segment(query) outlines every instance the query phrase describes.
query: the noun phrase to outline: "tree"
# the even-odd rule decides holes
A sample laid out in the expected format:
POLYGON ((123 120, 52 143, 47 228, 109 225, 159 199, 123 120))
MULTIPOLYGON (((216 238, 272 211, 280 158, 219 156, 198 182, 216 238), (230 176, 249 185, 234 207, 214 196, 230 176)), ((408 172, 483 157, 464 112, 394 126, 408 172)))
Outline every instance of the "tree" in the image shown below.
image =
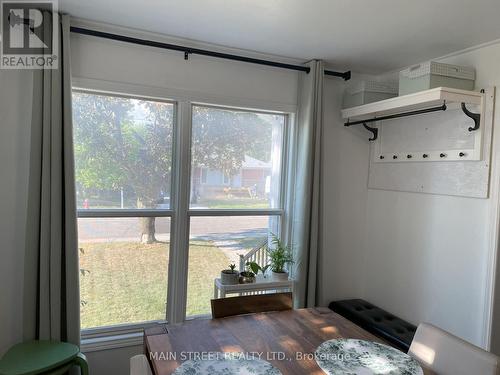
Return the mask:
MULTIPOLYGON (((136 199, 136 208, 155 208, 165 194, 170 193, 174 120, 174 106, 168 103, 152 101, 145 101, 125 98, 84 93, 75 93, 73 99, 74 135, 77 189, 85 196, 94 193, 101 194, 105 191, 117 191, 125 187, 131 190, 136 199)), ((231 176, 240 169, 246 155, 262 160, 270 160, 272 127, 267 119, 257 113, 232 111, 207 107, 195 106, 193 110, 192 167, 204 167, 221 170, 231 176)), ((148 243, 155 242, 155 218, 141 218, 141 242, 148 243)))

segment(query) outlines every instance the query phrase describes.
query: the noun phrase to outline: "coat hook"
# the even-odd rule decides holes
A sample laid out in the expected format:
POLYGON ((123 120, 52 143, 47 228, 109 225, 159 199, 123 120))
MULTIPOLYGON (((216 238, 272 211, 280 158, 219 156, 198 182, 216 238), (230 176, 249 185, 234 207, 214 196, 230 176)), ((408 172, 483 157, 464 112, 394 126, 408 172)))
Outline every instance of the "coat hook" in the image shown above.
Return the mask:
POLYGON ((440 153, 440 155, 438 155, 442 158, 446 157, 446 154, 444 153, 440 153))
POLYGON ((424 153, 422 156, 423 158, 427 158, 428 156, 429 155, 424 153))
POLYGON ((190 52, 186 51, 184 53, 184 59, 187 60, 189 59, 189 53, 190 52))

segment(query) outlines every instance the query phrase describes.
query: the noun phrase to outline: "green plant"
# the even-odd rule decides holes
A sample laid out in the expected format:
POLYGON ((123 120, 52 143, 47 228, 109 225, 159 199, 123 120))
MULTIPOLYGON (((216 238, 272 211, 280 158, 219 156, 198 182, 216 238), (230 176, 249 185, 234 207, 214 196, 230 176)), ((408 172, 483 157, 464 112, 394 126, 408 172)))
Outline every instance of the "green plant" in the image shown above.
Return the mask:
POLYGON ((235 266, 236 268, 235 264, 230 264, 229 267, 229 269, 222 270, 223 273, 228 274, 236 274, 237 272, 235 270, 235 266))
POLYGON ((271 242, 274 248, 266 247, 267 251, 270 261, 270 266, 272 271, 277 273, 281 273, 285 272, 285 267, 286 265, 294 263, 292 249, 289 245, 284 244, 275 234, 271 233, 272 237, 271 242))
POLYGON ((255 262, 247 262, 246 265, 250 268, 253 273, 257 275, 259 272, 260 271, 264 276, 265 274, 265 273, 270 266, 270 264, 267 265, 262 267, 257 263, 255 262))
POLYGON ((241 274, 242 276, 249 277, 254 277, 255 275, 255 274, 252 270, 251 266, 250 266, 249 262, 247 262, 245 271, 242 271, 241 274))

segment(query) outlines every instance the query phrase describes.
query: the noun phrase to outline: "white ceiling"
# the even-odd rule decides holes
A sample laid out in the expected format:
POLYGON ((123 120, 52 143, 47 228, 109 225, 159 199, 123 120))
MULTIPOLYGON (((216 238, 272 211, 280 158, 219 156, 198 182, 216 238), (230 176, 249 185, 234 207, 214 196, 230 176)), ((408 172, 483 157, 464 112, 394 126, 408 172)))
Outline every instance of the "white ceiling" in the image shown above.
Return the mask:
POLYGON ((60 0, 60 8, 75 17, 232 47, 302 59, 321 58, 341 68, 348 68, 362 72, 385 72, 500 38, 500 0, 175 0, 60 0))

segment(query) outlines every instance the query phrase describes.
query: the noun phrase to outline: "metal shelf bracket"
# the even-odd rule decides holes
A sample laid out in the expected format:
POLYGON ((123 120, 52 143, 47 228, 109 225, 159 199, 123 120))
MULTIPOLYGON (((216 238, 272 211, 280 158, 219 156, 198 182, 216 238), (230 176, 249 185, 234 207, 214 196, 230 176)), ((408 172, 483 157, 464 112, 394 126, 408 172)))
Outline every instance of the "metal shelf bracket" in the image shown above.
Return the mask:
POLYGON ((378 137, 378 129, 370 126, 366 125, 366 123, 363 123, 364 128, 369 131, 372 132, 373 135, 370 139, 369 137, 369 141, 375 141, 378 137))
POLYGON ((473 126, 475 127, 469 127, 468 130, 471 131, 475 131, 479 129, 480 125, 480 121, 481 115, 479 114, 470 112, 466 107, 465 103, 462 102, 461 104, 461 108, 465 115, 473 119, 475 125, 473 126))

